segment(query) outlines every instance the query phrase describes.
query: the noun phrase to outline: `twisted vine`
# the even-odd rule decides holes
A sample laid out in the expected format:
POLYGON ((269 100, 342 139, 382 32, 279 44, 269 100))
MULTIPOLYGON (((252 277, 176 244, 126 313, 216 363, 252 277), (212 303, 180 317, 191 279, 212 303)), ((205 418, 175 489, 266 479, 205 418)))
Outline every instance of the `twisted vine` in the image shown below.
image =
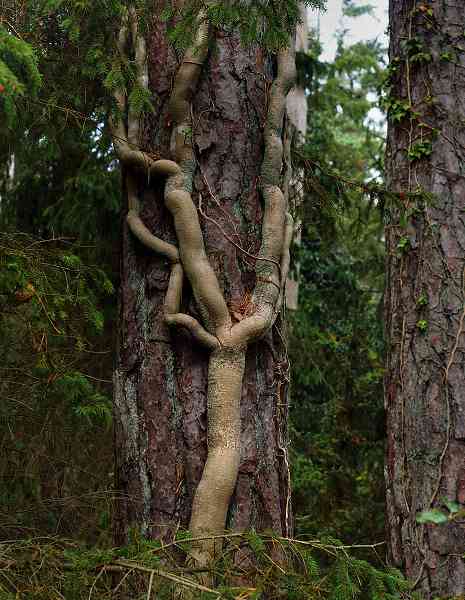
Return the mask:
MULTIPOLYGON (((127 173, 128 212, 127 221, 130 230, 144 245, 171 262, 171 273, 164 303, 164 320, 170 327, 186 327, 198 342, 210 351, 207 396, 208 428, 208 453, 202 476, 194 497, 189 528, 194 538, 202 538, 193 545, 188 558, 196 567, 206 567, 221 550, 228 508, 237 479, 240 457, 240 403, 247 345, 272 328, 283 302, 285 284, 289 267, 289 250, 293 229, 293 219, 288 211, 287 202, 280 185, 283 156, 282 132, 286 98, 295 80, 294 52, 289 48, 281 50, 277 57, 277 76, 271 87, 268 112, 264 133, 264 156, 261 168, 261 185, 264 204, 261 245, 255 269, 256 283, 251 299, 251 314, 234 324, 214 271, 207 257, 197 211, 191 196, 195 163, 192 141, 191 103, 202 68, 207 58, 210 33, 205 14, 200 11, 197 22, 197 31, 191 46, 186 52, 176 75, 169 103, 172 125, 171 149, 175 160, 156 159, 138 149, 140 119, 127 105, 127 96, 123 89, 114 94, 120 117, 111 122, 115 150, 127 173), (156 176, 166 176, 164 201, 173 218, 178 248, 160 239, 150 232, 140 219, 136 185, 134 175, 137 170, 156 176), (190 283, 202 322, 180 311, 184 275, 190 283), (127 112, 127 125, 122 120, 127 112)), ((145 40, 138 30, 136 11, 132 6, 123 18, 117 42, 118 51, 123 58, 130 42, 134 53, 138 85, 148 89, 145 40)))

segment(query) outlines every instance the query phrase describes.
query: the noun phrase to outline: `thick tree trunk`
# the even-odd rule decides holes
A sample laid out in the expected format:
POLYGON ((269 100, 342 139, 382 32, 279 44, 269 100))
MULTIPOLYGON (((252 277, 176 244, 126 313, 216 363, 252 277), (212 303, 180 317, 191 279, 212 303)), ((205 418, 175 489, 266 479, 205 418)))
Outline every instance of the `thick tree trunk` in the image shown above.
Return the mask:
POLYGON ((465 3, 452 0, 428 3, 411 0, 390 0, 391 101, 396 100, 402 104, 392 104, 388 136, 387 165, 390 187, 398 193, 398 202, 391 207, 386 231, 387 253, 386 325, 387 339, 387 360, 385 394, 388 424, 387 470, 387 528, 390 556, 393 563, 403 568, 425 598, 461 595, 465 588, 465 563, 463 558, 465 531, 463 520, 452 520, 445 525, 421 524, 416 521, 418 513, 435 507, 446 511, 444 500, 465 504, 465 355, 465 230, 464 226, 465 194, 464 164, 465 158, 465 45, 463 41, 463 25, 465 21, 465 3))
MULTIPOLYGON (((209 354, 185 331, 168 329, 163 319, 163 304, 171 268, 162 258, 141 245, 124 224, 121 274, 119 350, 115 373, 115 426, 117 487, 123 495, 116 505, 116 542, 126 541, 129 528, 136 527, 149 537, 171 538, 178 528, 188 528, 194 493, 200 480, 207 453, 207 377, 209 354)), ((263 155, 263 130, 267 109, 268 90, 273 79, 272 65, 259 49, 243 50, 236 35, 217 33, 206 63, 202 70, 193 103, 193 139, 197 162, 194 179, 193 201, 201 207, 200 218, 208 257, 215 271, 230 311, 240 318, 246 311, 255 282, 255 265, 250 255, 258 255, 261 241, 262 204, 258 181, 263 155)), ((287 454, 285 356, 281 334, 275 330, 247 349, 240 407, 242 425, 239 475, 225 526, 233 530, 270 528, 284 536, 290 533, 289 476, 287 454)), ((168 111, 168 103, 179 58, 167 43, 165 25, 155 15, 147 40, 149 83, 157 113, 145 121, 144 149, 164 158, 170 158, 171 117, 168 111)), ((150 182, 142 178, 139 183, 143 190, 141 216, 148 228, 167 241, 177 244, 171 216, 163 204, 163 181, 150 182)), ((184 283, 183 311, 198 316, 190 287, 184 283)))

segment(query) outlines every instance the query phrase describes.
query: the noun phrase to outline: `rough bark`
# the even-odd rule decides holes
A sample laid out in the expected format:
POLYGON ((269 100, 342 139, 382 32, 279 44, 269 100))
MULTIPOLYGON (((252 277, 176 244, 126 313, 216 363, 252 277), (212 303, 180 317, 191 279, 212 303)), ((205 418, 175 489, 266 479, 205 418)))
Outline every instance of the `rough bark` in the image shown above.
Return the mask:
MULTIPOLYGON (((170 539, 179 527, 188 528, 194 496, 207 458, 207 384, 225 349, 210 354, 185 331, 167 327, 165 298, 172 269, 161 257, 148 249, 123 225, 123 235, 119 349, 115 375, 116 482, 123 495, 116 507, 116 541, 125 542, 129 528, 135 526, 148 536, 170 539)), ((215 44, 202 70, 192 105, 194 158, 196 163, 192 185, 193 204, 201 206, 200 219, 207 258, 213 269, 230 313, 241 323, 246 323, 257 278, 254 256, 260 252, 263 209, 258 184, 263 155, 263 138, 269 88, 273 80, 272 64, 259 49, 243 50, 235 34, 216 33, 215 44)), ((280 336, 271 331, 261 340, 247 346, 240 402, 241 423, 239 472, 226 524, 228 529, 269 528, 286 535, 290 533, 286 419, 286 386, 279 367, 284 353, 280 336)), ((180 61, 166 41, 165 25, 157 18, 162 6, 157 7, 148 37, 148 72, 150 89, 155 99, 156 115, 146 121, 141 145, 154 156, 169 157, 174 149, 170 141, 174 109, 170 102, 173 81, 180 61)), ((164 182, 141 174, 135 185, 141 202, 136 212, 148 230, 172 244, 178 243, 171 217, 163 201, 164 182)), ((203 310, 204 296, 184 283, 182 312, 207 321, 212 307, 203 310)), ((165 191, 166 206, 170 206, 169 194, 178 184, 174 181, 165 191)), ((244 357, 234 355, 240 370, 244 357)))
POLYGON ((393 106, 388 131, 387 167, 390 187, 399 193, 397 205, 391 207, 386 231, 387 253, 386 325, 387 359, 385 385, 388 431, 387 464, 387 532, 391 562, 403 568, 425 598, 457 596, 465 590, 465 564, 463 556, 465 528, 463 520, 452 520, 444 525, 420 524, 415 520, 419 512, 435 507, 445 510, 444 499, 465 504, 465 389, 464 385, 465 247, 465 181, 464 177, 465 155, 465 46, 463 39, 465 4, 454 0, 427 3, 410 0, 390 0, 390 59, 393 66, 391 97, 404 103, 405 115, 393 106), (417 156, 422 143, 426 152, 417 156))

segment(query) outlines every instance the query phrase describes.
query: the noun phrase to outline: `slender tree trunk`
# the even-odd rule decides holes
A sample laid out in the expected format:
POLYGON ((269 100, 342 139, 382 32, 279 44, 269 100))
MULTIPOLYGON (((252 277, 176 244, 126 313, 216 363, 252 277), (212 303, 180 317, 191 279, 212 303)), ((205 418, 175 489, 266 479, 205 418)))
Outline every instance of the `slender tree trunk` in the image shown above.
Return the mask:
MULTIPOLYGON (((171 538, 178 528, 188 528, 193 499, 207 457, 207 381, 209 353, 181 329, 168 329, 164 321, 163 305, 170 275, 170 265, 163 259, 143 246, 123 224, 121 273, 119 349, 115 373, 115 429, 117 486, 123 495, 116 505, 115 532, 118 544, 126 541, 129 528, 136 527, 149 537, 171 538)), ((239 319, 246 314, 255 282, 255 264, 250 255, 257 255, 260 250, 263 209, 258 184, 263 155, 263 131, 267 110, 268 91, 273 80, 273 65, 259 48, 244 50, 235 34, 216 33, 192 103, 193 145, 196 161, 192 197, 196 206, 201 206, 200 218, 207 254, 216 274, 230 312, 239 319)), ((290 533, 290 497, 287 446, 287 381, 283 335, 279 324, 259 341, 248 345, 240 408, 242 426, 239 474, 225 526, 233 530, 270 528, 284 536, 290 533)), ((145 150, 163 158, 170 158, 171 117, 168 103, 180 58, 167 43, 166 25, 154 16, 147 39, 149 86, 154 98, 155 114, 145 120, 143 142, 145 150)), ((163 181, 141 182, 142 198, 140 215, 146 226, 159 237, 176 244, 173 220, 163 201, 163 181)), ((199 317, 189 284, 184 283, 183 312, 199 317)), ((161 5, 153 12, 160 14, 161 5)))
POLYGON ((411 0, 390 0, 391 61, 390 118, 388 137, 387 166, 390 187, 398 193, 397 201, 390 207, 386 231, 387 253, 386 325, 387 339, 387 361, 385 391, 388 425, 387 469, 387 532, 391 562, 403 568, 425 598, 448 597, 463 594, 465 587, 464 539, 465 529, 463 518, 442 525, 422 524, 415 519, 420 512, 436 508, 446 511, 445 500, 465 504, 465 303, 465 177, 465 45, 463 41, 465 3, 451 0, 430 3, 411 0))
MULTIPOLYGON (((297 82, 287 97, 287 112, 291 126, 288 130, 289 135, 288 143, 290 147, 294 141, 301 144, 306 138, 308 110, 307 95, 303 85, 297 82)), ((298 299, 300 272, 300 262, 293 260, 293 275, 288 278, 286 289, 286 300, 287 308, 291 310, 298 310, 298 299)), ((296 41, 295 45, 296 53, 300 52, 307 53, 309 45, 309 37, 307 7, 301 2, 300 8, 301 20, 296 29, 296 41)), ((290 190, 291 204, 296 209, 304 202, 303 182, 304 174, 293 169, 292 174, 292 182, 290 190)), ((296 248, 301 246, 301 223, 296 223, 293 242, 296 248)))

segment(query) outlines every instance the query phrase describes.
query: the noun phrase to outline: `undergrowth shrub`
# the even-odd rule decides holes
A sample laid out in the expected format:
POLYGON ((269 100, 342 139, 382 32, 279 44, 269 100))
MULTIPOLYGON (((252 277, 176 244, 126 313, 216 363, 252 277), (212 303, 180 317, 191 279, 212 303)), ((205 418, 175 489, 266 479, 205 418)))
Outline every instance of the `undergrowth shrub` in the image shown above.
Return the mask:
POLYGON ((210 589, 200 585, 195 578, 195 569, 179 566, 192 541, 187 532, 178 533, 175 542, 163 545, 157 541, 150 541, 133 534, 131 544, 121 548, 86 548, 68 540, 57 538, 32 539, 0 543, 0 600, 62 600, 90 600, 95 599, 132 600, 167 599, 183 589, 190 591, 191 597, 200 599, 221 598, 233 600, 257 599, 320 600, 408 600, 411 596, 408 584, 399 572, 381 565, 376 566, 356 556, 357 549, 348 547, 333 539, 305 541, 282 538, 271 533, 259 535, 253 531, 242 534, 227 534, 223 557, 213 566, 217 587, 210 589))
POLYGON ((112 481, 111 384, 107 376, 111 369, 111 333, 105 328, 105 316, 114 288, 102 269, 85 265, 79 254, 79 249, 67 240, 39 240, 23 234, 1 233, 0 238, 0 426, 0 537, 7 538, 38 534, 76 535, 89 541, 108 535, 112 481))

